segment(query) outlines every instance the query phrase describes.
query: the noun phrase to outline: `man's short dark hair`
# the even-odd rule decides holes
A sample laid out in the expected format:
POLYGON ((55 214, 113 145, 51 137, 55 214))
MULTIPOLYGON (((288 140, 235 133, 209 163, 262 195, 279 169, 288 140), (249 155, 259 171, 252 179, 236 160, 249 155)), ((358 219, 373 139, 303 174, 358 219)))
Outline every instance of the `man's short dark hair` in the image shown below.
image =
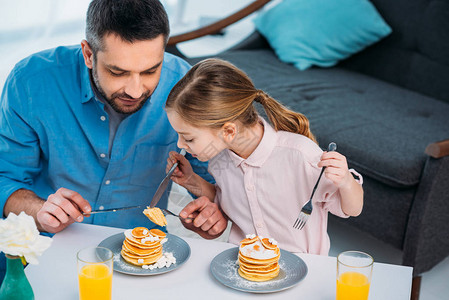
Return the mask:
POLYGON ((124 40, 131 43, 137 41, 151 40, 162 34, 166 43, 168 40, 170 30, 167 13, 159 0, 93 0, 89 5, 87 13, 86 24, 86 38, 94 53, 103 49, 103 37, 108 34, 116 34, 124 40))

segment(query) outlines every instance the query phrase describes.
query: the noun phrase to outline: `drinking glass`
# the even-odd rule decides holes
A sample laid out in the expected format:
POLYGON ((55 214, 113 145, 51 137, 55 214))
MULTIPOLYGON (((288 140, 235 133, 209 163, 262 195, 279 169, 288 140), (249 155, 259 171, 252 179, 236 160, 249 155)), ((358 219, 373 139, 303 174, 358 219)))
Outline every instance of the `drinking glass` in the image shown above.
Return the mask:
POLYGON ((336 300, 367 300, 368 298, 372 274, 373 262, 373 258, 368 254, 357 251, 347 251, 339 254, 337 258, 337 285, 336 300))
POLYGON ((111 250, 103 247, 91 247, 80 250, 77 254, 77 264, 79 284, 79 300, 111 300, 112 288, 113 258, 113 254, 111 250))

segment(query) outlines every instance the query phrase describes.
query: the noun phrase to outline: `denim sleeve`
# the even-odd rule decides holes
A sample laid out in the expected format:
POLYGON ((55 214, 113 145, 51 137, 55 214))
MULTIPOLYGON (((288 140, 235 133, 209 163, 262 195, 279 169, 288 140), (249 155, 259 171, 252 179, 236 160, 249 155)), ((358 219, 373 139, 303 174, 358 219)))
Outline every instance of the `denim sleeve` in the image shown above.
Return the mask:
POLYGON ((31 101, 27 95, 26 90, 11 72, 4 86, 0 101, 0 203, 2 210, 9 196, 18 189, 25 188, 30 189, 33 183, 33 179, 40 170, 40 161, 39 140, 37 135, 28 122, 31 116, 29 115, 28 106, 31 101))

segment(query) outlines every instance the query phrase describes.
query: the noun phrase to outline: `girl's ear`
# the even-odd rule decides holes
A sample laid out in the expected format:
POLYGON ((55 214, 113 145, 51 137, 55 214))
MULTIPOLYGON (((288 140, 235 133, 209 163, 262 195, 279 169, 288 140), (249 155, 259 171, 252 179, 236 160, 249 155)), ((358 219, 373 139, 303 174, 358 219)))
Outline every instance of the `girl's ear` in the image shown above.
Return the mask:
POLYGON ((234 139, 238 132, 236 124, 231 122, 228 122, 224 124, 222 128, 222 134, 223 140, 227 143, 231 143, 234 139))

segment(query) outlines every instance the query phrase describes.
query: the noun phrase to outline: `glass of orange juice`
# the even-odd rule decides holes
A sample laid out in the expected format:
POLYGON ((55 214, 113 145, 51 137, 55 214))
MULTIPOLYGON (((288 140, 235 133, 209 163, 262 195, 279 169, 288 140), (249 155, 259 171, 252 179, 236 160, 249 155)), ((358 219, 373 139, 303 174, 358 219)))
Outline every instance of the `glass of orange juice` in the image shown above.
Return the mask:
POLYGON ((347 251, 339 254, 337 258, 337 285, 336 300, 367 300, 368 298, 373 266, 373 258, 369 255, 365 253, 357 251, 347 251))
POLYGON ((79 284, 79 300, 111 300, 112 288, 113 258, 113 254, 111 250, 103 247, 91 247, 80 250, 77 254, 77 264, 79 284))

